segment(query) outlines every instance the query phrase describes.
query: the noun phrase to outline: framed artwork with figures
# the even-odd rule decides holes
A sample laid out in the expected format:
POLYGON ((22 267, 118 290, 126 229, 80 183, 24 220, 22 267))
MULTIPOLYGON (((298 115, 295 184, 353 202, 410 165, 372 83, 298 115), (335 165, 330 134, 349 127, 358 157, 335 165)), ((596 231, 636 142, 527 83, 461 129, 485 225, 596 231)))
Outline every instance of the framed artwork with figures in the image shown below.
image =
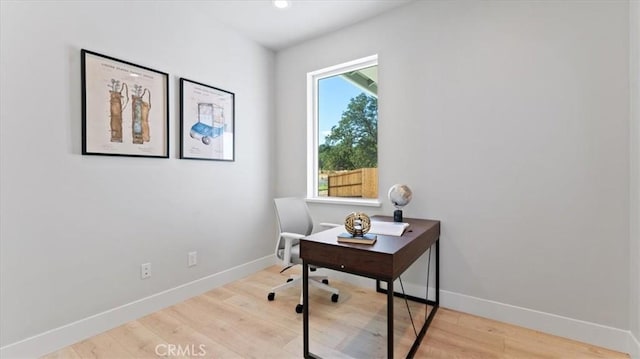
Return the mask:
POLYGON ((83 49, 81 53, 82 110, 82 155, 101 155, 169 158, 169 125, 168 74, 142 66, 83 49))

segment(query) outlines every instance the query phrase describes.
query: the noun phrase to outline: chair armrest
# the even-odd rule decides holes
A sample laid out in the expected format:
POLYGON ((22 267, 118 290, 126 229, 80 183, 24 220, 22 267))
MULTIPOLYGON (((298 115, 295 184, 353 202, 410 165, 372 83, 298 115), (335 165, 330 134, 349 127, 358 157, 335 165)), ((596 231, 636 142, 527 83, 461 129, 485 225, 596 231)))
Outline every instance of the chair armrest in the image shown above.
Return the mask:
POLYGON ((301 239, 305 237, 305 235, 295 233, 287 232, 282 232, 281 234, 280 232, 280 236, 286 239, 289 243, 290 245, 291 240, 296 239, 301 239))
POLYGON ((342 226, 342 224, 328 223, 320 223, 320 226, 322 226, 326 228, 333 228, 337 227, 342 226))
MULTIPOLYGON (((287 232, 280 233, 281 238, 285 241, 284 247, 284 251, 282 260, 283 262, 283 266, 286 268, 291 266, 291 256, 292 244, 293 240, 297 239, 301 239, 305 237, 305 235, 295 233, 287 232)), ((279 249, 280 248, 276 247, 276 255, 279 249)))

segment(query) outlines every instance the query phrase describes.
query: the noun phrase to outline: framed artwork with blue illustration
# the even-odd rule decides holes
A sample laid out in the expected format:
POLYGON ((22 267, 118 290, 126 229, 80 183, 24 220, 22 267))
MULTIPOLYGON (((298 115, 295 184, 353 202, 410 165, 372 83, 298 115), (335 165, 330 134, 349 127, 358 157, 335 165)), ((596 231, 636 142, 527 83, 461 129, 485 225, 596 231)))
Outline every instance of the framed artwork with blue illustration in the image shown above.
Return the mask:
POLYGON ((180 83, 180 159, 188 159, 230 161, 234 161, 235 141, 235 97, 234 93, 211 86, 181 78, 180 83))
POLYGON ((149 68, 83 49, 81 55, 82 109, 82 155, 100 155, 169 158, 169 127, 168 74, 149 68))

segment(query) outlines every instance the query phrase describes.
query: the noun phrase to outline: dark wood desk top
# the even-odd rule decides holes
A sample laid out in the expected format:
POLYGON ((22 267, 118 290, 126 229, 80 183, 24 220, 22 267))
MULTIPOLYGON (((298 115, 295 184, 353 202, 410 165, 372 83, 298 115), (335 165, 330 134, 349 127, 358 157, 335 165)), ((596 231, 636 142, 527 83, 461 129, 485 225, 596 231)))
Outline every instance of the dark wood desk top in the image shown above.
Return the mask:
MULTIPOLYGON (((440 222, 435 220, 405 218, 405 222, 410 223, 409 227, 401 237, 378 235, 375 245, 341 243, 337 243, 337 236, 345 231, 343 227, 338 227, 309 235, 300 241, 300 255, 303 260, 310 264, 377 279, 387 280, 394 280, 401 274, 434 243, 439 239, 440 231, 440 222)), ((373 216, 371 220, 382 221, 393 221, 392 217, 384 216, 373 216)))

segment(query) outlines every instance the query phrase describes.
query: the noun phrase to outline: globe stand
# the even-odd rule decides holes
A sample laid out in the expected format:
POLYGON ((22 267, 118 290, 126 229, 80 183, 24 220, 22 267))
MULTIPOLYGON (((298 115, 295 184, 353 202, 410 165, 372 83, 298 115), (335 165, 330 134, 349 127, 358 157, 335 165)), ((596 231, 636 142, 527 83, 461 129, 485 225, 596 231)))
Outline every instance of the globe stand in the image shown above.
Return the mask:
POLYGON ((402 210, 398 209, 396 209, 393 214, 394 223, 395 222, 402 222, 403 220, 403 214, 402 210))

